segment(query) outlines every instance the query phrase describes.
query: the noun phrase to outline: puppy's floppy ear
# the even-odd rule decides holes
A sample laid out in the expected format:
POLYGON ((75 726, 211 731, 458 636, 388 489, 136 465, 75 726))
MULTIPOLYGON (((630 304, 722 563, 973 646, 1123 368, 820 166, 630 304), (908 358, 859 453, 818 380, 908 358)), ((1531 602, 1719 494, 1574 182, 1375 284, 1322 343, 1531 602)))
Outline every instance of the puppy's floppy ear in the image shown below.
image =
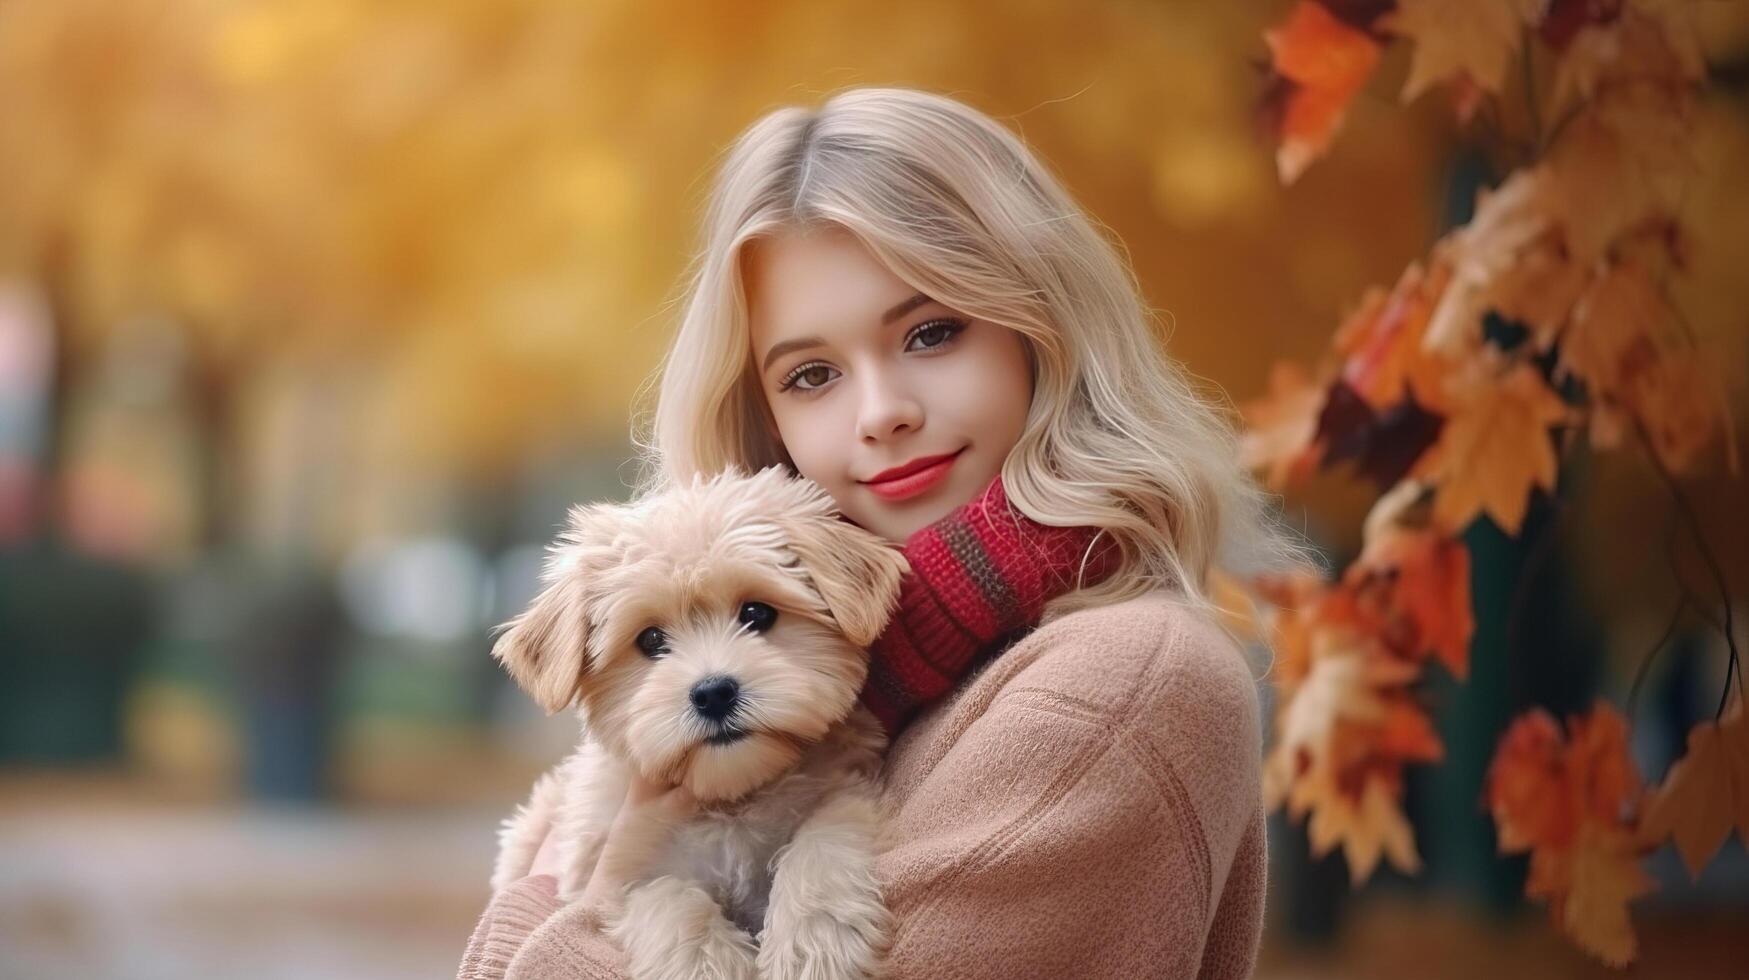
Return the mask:
POLYGON ((527 609, 509 622, 490 654, 504 665, 516 682, 550 715, 576 702, 587 656, 587 631, 582 582, 567 576, 544 589, 527 609))
POLYGON ((541 577, 546 585, 527 609, 506 624, 506 629, 493 646, 491 655, 503 664, 515 680, 550 715, 576 703, 584 676, 593 665, 588 646, 590 628, 589 580, 607 565, 607 542, 617 509, 614 505, 596 504, 572 508, 566 531, 549 552, 541 577))
POLYGON ((810 481, 797 480, 805 501, 779 518, 789 545, 800 560, 836 623, 849 641, 858 646, 869 646, 883 631, 899 598, 901 577, 911 569, 903 553, 874 534, 841 517, 824 491, 810 481))

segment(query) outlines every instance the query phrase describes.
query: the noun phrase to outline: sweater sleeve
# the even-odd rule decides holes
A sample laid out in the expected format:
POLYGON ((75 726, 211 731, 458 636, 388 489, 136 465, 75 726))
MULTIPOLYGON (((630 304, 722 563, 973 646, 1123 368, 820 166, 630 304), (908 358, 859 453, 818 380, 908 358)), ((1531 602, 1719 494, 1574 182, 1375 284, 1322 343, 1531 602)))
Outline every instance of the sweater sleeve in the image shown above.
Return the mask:
POLYGON ((548 874, 519 878, 496 893, 489 902, 465 948, 456 980, 540 980, 559 976, 601 980, 626 980, 629 976, 625 954, 606 936, 594 911, 578 903, 565 905, 556 897, 556 880, 548 874))
POLYGON ((508 884, 492 896, 467 943, 456 980, 502 980, 511 961, 530 935, 562 906, 556 896, 557 880, 548 874, 524 877, 508 884))
POLYGON ((1126 705, 1093 702, 1031 670, 1012 680, 919 783, 895 820, 893 843, 876 867, 896 925, 888 960, 890 980, 950 977, 967 980, 1072 976, 1092 980, 1144 977, 1202 980, 1248 977, 1253 966, 1262 918, 1264 850, 1254 694, 1248 675, 1219 665, 1216 677, 1174 678, 1126 705))

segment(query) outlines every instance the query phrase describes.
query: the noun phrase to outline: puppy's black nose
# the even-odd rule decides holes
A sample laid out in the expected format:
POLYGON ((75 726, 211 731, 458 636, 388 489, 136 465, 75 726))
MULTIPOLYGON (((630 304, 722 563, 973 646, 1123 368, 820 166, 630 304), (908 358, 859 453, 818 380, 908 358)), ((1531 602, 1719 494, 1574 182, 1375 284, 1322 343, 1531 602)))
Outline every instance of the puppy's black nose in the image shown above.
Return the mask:
POLYGON ((731 676, 713 676, 700 681, 690 691, 691 701, 700 715, 714 721, 722 721, 733 709, 738 699, 739 686, 731 676))

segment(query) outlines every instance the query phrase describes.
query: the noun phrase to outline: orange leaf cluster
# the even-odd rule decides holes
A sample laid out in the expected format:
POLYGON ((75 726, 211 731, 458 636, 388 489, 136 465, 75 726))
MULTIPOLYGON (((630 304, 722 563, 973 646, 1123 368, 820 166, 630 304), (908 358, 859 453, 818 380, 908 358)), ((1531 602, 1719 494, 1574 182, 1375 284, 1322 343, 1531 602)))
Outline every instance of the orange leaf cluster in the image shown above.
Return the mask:
POLYGON ((1420 867, 1411 829, 1400 811, 1403 766, 1440 761, 1444 749, 1428 718, 1408 688, 1428 658, 1438 658, 1457 676, 1465 674, 1471 632, 1468 556, 1461 543, 1427 529, 1385 526, 1338 583, 1327 583, 1310 574, 1261 578, 1252 584, 1271 607, 1265 615, 1276 651, 1279 697, 1274 744, 1265 767, 1265 797, 1271 808, 1285 803, 1291 817, 1310 816, 1308 830, 1314 854, 1321 855, 1341 844, 1354 882, 1365 881, 1383 856, 1403 872, 1420 867))
POLYGON ((1439 262, 1429 273, 1412 264, 1391 292, 1371 291, 1343 324, 1335 339, 1338 360, 1321 368, 1318 380, 1300 367, 1277 365, 1272 371, 1269 395, 1240 406, 1248 427, 1241 443, 1241 459, 1250 467, 1267 470, 1267 484, 1278 490, 1331 461, 1331 445, 1360 441, 1368 447, 1361 467, 1376 470, 1392 460, 1400 461, 1389 484, 1407 475, 1435 488, 1434 520, 1449 534, 1459 533, 1479 514, 1486 513, 1507 533, 1519 532, 1533 489, 1555 490, 1556 453, 1548 431, 1576 417, 1534 366, 1479 340, 1457 358, 1426 344, 1441 291, 1454 289, 1450 266, 1439 262), (1390 419, 1428 410, 1438 413, 1437 437, 1426 439, 1426 430, 1393 428, 1390 419), (1332 395, 1339 388, 1353 394, 1368 412, 1332 413, 1332 395))
POLYGON ((1556 720, 1538 708, 1516 720, 1502 738, 1487 776, 1486 799, 1497 825, 1500 850, 1504 853, 1530 852, 1531 860, 1526 894, 1549 900, 1556 924, 1581 947, 1612 966, 1624 966, 1635 956, 1635 939, 1627 913, 1627 903, 1655 887, 1638 862, 1645 849, 1636 824, 1644 788, 1627 750, 1627 723, 1613 708, 1599 702, 1589 714, 1569 718, 1565 739, 1556 720))
MULTIPOLYGON (((1667 474, 1689 472, 1721 441, 1732 474, 1740 470, 1723 381, 1684 323, 1668 284, 1692 248, 1677 217, 1682 186, 1695 171, 1694 124, 1705 65, 1684 5, 1663 0, 1304 0, 1267 37, 1274 72, 1265 99, 1285 183, 1323 153, 1391 37, 1414 46, 1403 101, 1439 85, 1466 123, 1481 103, 1504 96, 1514 71, 1535 71, 1530 43, 1553 52, 1553 93, 1542 107, 1529 77, 1522 93, 1551 123, 1533 135, 1533 159, 1478 196, 1472 220, 1446 234, 1390 288, 1370 288, 1335 332, 1331 352, 1314 368, 1274 364, 1264 397, 1245 403, 1241 459, 1277 491, 1344 461, 1384 491, 1367 518, 1363 555, 1332 584, 1313 575, 1252 581, 1278 658, 1276 736, 1265 770, 1266 799, 1307 823, 1315 855, 1341 845, 1357 883, 1384 857, 1406 872, 1418 867, 1413 834, 1399 807, 1403 766, 1438 761, 1443 747, 1410 691, 1428 658, 1464 677, 1471 631, 1468 555, 1457 535, 1483 514, 1511 536, 1521 532, 1534 493, 1553 494, 1566 435, 1583 432, 1594 449, 1617 449, 1630 431, 1667 474)), ((1586 951, 1619 966, 1635 955, 1627 903, 1652 888, 1637 856, 1669 838, 1695 876, 1734 829, 1749 840, 1749 728, 1740 703, 1730 715, 1692 731, 1688 752, 1651 797, 1643 826, 1636 824, 1642 788, 1626 749, 1626 721, 1603 704, 1562 729, 1543 711, 1520 718, 1502 740, 1486 790, 1505 852, 1531 852, 1527 895, 1549 900, 1558 926, 1586 951)))
POLYGON ((1293 105, 1321 105, 1317 120, 1340 120, 1333 100, 1350 98, 1373 64, 1352 51, 1375 48, 1374 27, 1410 41, 1417 50, 1405 98, 1441 81, 1497 95, 1525 37, 1542 38, 1560 55, 1553 106, 1573 113, 1544 156, 1479 196, 1473 219, 1437 241, 1426 263, 1411 263, 1391 290, 1370 289, 1336 332, 1333 356, 1315 370, 1276 366, 1265 397, 1242 406, 1249 430, 1241 455, 1278 490, 1322 467, 1347 458, 1386 488, 1409 476, 1435 488, 1434 520, 1453 534, 1484 513, 1509 534, 1519 533, 1533 490, 1554 491, 1557 459, 1551 428, 1582 426, 1596 448, 1619 448, 1623 431, 1639 430, 1660 463, 1674 474, 1691 470, 1710 446, 1723 442, 1731 472, 1740 470, 1724 385, 1683 327, 1666 281, 1682 264, 1685 239, 1674 215, 1681 184, 1693 171, 1692 127, 1702 66, 1690 32, 1668 6, 1626 0, 1611 14, 1537 0, 1399 0, 1393 5, 1327 5, 1305 0, 1268 39, 1277 73, 1296 84, 1278 138, 1301 167, 1306 148, 1325 145, 1335 124, 1294 128, 1293 105), (1523 338, 1508 342, 1487 333, 1490 314, 1519 329, 1523 338), (1571 382, 1575 389, 1564 399, 1554 386, 1571 382))

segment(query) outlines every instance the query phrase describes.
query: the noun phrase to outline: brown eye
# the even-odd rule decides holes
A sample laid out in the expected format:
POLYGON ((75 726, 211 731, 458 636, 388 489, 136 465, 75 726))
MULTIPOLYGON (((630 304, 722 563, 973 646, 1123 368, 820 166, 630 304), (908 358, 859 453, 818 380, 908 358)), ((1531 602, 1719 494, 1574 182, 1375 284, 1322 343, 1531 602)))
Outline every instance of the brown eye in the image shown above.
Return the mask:
POLYGON ((818 391, 832 380, 832 368, 822 363, 810 362, 790 372, 781 383, 780 387, 784 390, 794 389, 804 392, 818 391), (806 379, 807 384, 798 383, 806 379))
POLYGON ((738 618, 739 622, 747 625, 755 632, 763 632, 771 628, 777 617, 777 611, 771 606, 762 602, 750 601, 742 604, 738 618))
POLYGON ((926 322, 913 331, 908 338, 907 349, 918 350, 932 350, 948 346, 966 326, 965 322, 952 318, 944 318, 926 322), (921 347, 912 348, 910 342, 922 341, 921 347))
POLYGON ((665 651, 666 637, 658 627, 651 626, 638 633, 635 642, 638 648, 648 657, 655 658, 665 651))

